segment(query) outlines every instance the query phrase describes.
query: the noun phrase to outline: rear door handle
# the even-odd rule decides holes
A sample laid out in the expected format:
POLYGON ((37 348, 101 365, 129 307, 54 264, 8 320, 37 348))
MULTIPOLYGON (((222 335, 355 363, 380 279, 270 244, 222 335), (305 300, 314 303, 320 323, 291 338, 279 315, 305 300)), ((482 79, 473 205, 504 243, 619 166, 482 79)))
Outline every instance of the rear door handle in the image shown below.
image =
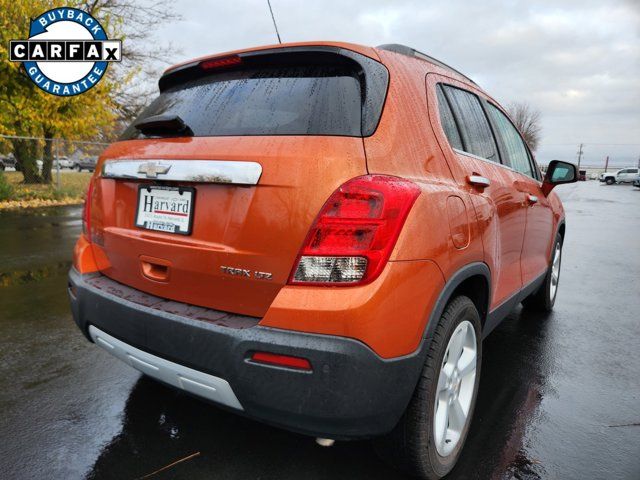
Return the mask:
POLYGON ((467 177, 467 179, 468 183, 474 186, 480 187, 483 188, 489 187, 491 183, 489 179, 480 175, 472 174, 467 177))
POLYGON ((534 195, 530 194, 527 195, 528 202, 532 205, 537 203, 538 201, 538 197, 534 195))

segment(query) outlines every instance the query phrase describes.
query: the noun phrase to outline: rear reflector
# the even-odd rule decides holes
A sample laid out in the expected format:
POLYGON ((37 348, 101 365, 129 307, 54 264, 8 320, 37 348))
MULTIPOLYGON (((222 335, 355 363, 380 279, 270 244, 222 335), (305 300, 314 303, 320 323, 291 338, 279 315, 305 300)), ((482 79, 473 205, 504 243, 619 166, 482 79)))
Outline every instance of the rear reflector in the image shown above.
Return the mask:
POLYGON ((202 61, 199 65, 202 70, 209 70, 227 67, 238 65, 242 63, 242 61, 240 57, 236 55, 231 56, 202 61))
POLYGON ((401 178, 382 175, 366 175, 348 180, 333 193, 324 205, 308 233, 288 282, 294 285, 319 285, 344 286, 369 283, 379 276, 389 258, 412 205, 421 192, 415 183, 401 178))
POLYGON ((310 362, 306 359, 300 357, 296 357, 265 352, 254 352, 251 357, 251 362, 261 363, 280 366, 290 368, 300 369, 309 371, 312 370, 310 362))

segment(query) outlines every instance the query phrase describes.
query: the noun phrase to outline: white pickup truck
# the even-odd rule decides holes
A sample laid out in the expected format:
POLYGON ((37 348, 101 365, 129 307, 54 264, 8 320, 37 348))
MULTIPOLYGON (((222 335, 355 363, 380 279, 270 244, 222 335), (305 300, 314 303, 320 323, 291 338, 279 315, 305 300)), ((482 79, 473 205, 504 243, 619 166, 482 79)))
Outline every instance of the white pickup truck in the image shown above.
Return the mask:
POLYGON ((599 178, 600 182, 604 182, 608 185, 611 185, 615 183, 631 183, 638 178, 639 172, 638 168, 624 168, 626 169, 621 169, 616 172, 605 172, 600 174, 599 178))

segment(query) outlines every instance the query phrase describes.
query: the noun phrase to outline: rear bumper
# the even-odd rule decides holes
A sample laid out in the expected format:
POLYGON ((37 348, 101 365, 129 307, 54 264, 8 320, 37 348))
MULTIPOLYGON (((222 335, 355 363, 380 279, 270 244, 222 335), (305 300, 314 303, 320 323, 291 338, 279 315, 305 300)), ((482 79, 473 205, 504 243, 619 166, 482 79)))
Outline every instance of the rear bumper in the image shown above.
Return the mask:
MULTIPOLYGON (((69 293, 74 320, 87 338, 139 370, 160 380, 257 420, 309 435, 341 439, 377 436, 389 432, 397 423, 409 402, 423 365, 425 345, 414 354, 392 360, 382 359, 363 343, 348 338, 289 331, 259 326, 244 317, 225 316, 225 321, 196 320, 193 316, 180 314, 196 307, 170 302, 172 308, 156 309, 141 291, 135 302, 128 299, 132 290, 97 274, 81 275, 73 268, 69 275, 69 293), (307 358, 312 366, 312 372, 308 372, 253 363, 248 360, 253 351, 264 351, 307 358), (98 277, 101 283, 100 289, 95 286, 98 277), (111 283, 113 288, 103 288, 111 283)), ((198 315, 213 319, 220 313, 209 309, 209 314, 198 315)))

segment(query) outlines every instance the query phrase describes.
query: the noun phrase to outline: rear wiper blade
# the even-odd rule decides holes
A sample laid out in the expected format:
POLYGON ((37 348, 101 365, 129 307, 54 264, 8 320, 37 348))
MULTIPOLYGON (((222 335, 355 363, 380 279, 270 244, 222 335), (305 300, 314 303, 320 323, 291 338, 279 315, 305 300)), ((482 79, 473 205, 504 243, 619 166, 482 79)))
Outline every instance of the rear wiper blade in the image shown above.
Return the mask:
POLYGON ((145 118, 134 125, 135 128, 147 136, 193 136, 194 134, 192 130, 183 120, 179 115, 154 115, 145 118))

